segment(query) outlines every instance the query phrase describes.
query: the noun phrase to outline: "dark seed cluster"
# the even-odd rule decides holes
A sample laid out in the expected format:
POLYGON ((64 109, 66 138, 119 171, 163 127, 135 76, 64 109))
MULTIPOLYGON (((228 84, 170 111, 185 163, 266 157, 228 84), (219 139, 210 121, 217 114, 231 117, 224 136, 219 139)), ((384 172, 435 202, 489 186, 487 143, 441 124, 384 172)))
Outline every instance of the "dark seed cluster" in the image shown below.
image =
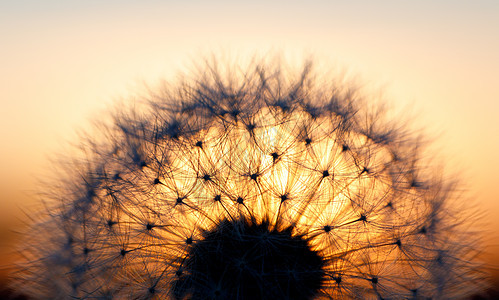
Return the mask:
POLYGON ((262 63, 251 67, 222 69, 211 63, 200 74, 171 87, 165 87, 149 97, 146 107, 113 114, 113 124, 99 127, 101 132, 82 146, 84 159, 75 159, 63 175, 46 192, 47 213, 41 216, 28 233, 23 251, 26 260, 20 269, 17 283, 21 291, 39 299, 362 299, 452 298, 464 295, 472 289, 477 278, 469 236, 462 225, 467 221, 449 204, 455 197, 452 186, 437 179, 420 161, 420 146, 410 134, 388 121, 373 99, 362 98, 351 86, 318 82, 308 66, 300 73, 286 73, 278 66, 262 63))
POLYGON ((323 268, 325 263, 319 253, 311 250, 306 239, 301 236, 292 236, 292 228, 287 228, 281 231, 272 228, 268 222, 257 224, 244 220, 222 220, 218 226, 210 231, 203 233, 201 239, 191 248, 183 265, 183 271, 178 275, 179 279, 175 282, 174 296, 178 299, 204 299, 209 298, 238 299, 311 299, 317 295, 325 278, 323 268))

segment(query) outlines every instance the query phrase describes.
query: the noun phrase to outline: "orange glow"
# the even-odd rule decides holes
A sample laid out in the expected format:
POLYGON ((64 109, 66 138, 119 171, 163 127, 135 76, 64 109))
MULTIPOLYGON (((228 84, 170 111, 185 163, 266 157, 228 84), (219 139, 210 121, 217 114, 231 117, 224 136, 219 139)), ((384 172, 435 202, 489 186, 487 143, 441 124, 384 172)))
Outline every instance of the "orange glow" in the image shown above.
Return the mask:
MULTIPOLYGON (((405 114, 394 113, 394 117, 427 130, 432 147, 422 158, 435 157, 435 165, 445 164, 443 174, 456 174, 463 179, 465 194, 483 214, 483 231, 486 256, 489 263, 499 268, 499 209, 497 175, 499 164, 499 141, 496 137, 499 126, 499 94, 497 79, 499 75, 499 31, 498 4, 494 1, 480 1, 473 3, 465 1, 403 4, 399 3, 329 4, 314 1, 306 5, 297 4, 232 3, 224 2, 190 5, 159 3, 141 6, 129 3, 119 4, 59 4, 55 1, 22 1, 18 3, 0 3, 0 105, 0 217, 4 233, 17 228, 17 217, 26 220, 22 210, 37 212, 42 209, 37 194, 38 178, 46 179, 54 165, 49 159, 66 152, 66 142, 79 141, 77 130, 89 128, 89 123, 100 119, 102 111, 130 95, 138 102, 142 101, 136 90, 147 89, 142 82, 146 82, 154 87, 160 78, 172 79, 178 70, 191 69, 189 59, 210 51, 245 57, 255 51, 274 53, 282 50, 287 60, 293 63, 310 54, 316 58, 320 70, 324 61, 332 61, 347 69, 344 73, 359 75, 359 83, 367 82, 367 90, 386 85, 386 97, 397 111, 409 111, 405 114)), ((273 189, 291 194, 302 189, 307 175, 295 177, 283 167, 265 176, 274 176, 277 185, 273 189)), ((273 140, 268 149, 290 145, 286 137, 276 137, 271 127, 261 137, 262 141, 273 140)), ((332 210, 333 219, 348 215, 348 209, 325 204, 323 211, 332 210)), ((323 153, 334 145, 316 144, 314 151, 323 153)), ((319 161, 320 167, 335 169, 345 168, 339 159, 337 164, 328 166, 319 161)), ((341 204, 348 195, 329 190, 341 204)), ((367 181, 355 189, 361 194, 370 187, 371 182, 367 181)), ((386 197, 382 187, 369 197, 386 197)), ((284 207, 292 220, 297 208, 284 207)), ((222 212, 223 207, 213 207, 213 215, 222 212)), ((278 202, 271 202, 270 206, 276 211, 278 202)), ((381 153, 375 165, 387 156, 381 153)), ((270 164, 269 157, 260 159, 266 164, 270 164)), ((322 214, 320 220, 331 219, 322 214)), ((304 218, 301 222, 313 222, 304 218)))

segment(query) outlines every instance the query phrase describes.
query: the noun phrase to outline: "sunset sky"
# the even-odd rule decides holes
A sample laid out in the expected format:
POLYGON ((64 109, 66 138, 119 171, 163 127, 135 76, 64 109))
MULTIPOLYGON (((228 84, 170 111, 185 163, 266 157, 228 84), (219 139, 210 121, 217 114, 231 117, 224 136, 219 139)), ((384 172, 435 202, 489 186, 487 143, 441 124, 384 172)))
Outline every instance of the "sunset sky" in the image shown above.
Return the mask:
POLYGON ((499 0, 371 1, 249 1, 245 2, 225 1, 85 1, 19 0, 0 2, 0 221, 0 226, 8 227, 22 209, 28 208, 37 200, 30 200, 26 193, 34 187, 36 176, 52 166, 47 159, 63 151, 68 143, 76 141, 78 130, 85 129, 108 108, 121 99, 137 95, 144 87, 144 83, 154 86, 161 79, 175 80, 176 71, 187 69, 196 58, 214 53, 220 56, 242 56, 254 54, 281 53, 291 61, 314 57, 318 68, 329 66, 343 70, 370 89, 379 89, 395 110, 406 111, 401 117, 417 128, 423 128, 433 142, 437 166, 445 163, 447 175, 458 174, 465 184, 466 197, 474 201, 485 217, 484 237, 488 253, 499 252, 499 57, 499 0))

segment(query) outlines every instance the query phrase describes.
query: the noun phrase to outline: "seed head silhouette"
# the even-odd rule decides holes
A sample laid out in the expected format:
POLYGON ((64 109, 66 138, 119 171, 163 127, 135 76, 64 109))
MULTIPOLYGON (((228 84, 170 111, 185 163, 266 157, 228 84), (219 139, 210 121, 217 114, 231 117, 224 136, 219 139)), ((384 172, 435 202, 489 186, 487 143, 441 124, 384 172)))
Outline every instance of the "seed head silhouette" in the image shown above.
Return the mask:
POLYGON ((223 68, 208 62, 201 73, 160 89, 147 99, 147 105, 112 113, 113 123, 99 127, 101 138, 90 136, 81 148, 85 158, 66 163, 66 171, 44 194, 48 209, 31 227, 23 253, 26 258, 17 281, 20 290, 34 298, 51 299, 257 299, 400 299, 453 298, 466 295, 474 288, 477 277, 474 246, 461 211, 453 208, 452 202, 457 196, 453 184, 440 179, 421 159, 420 143, 414 134, 390 121, 379 103, 339 80, 319 81, 308 63, 300 72, 284 71, 283 65, 262 62, 246 67, 223 68))

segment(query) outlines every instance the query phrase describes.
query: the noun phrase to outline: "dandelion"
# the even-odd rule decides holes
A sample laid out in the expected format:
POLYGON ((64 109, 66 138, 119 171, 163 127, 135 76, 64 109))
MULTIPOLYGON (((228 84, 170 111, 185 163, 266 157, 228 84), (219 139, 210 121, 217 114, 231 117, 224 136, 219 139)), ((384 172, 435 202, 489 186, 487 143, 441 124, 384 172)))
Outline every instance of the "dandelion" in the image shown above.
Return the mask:
POLYGON ((46 194, 47 212, 31 227, 23 253, 26 259, 17 281, 21 291, 35 298, 56 299, 334 299, 452 298, 464 296, 474 288, 477 281, 474 245, 462 214, 451 203, 457 196, 453 184, 439 179, 421 160, 420 142, 403 127, 388 121, 376 102, 363 96, 349 84, 319 84, 308 63, 301 72, 285 72, 278 64, 260 63, 247 68, 221 68, 209 62, 203 72, 152 94, 144 107, 113 114, 113 123, 100 127, 101 138, 92 137, 81 147, 85 159, 75 160, 46 194))

